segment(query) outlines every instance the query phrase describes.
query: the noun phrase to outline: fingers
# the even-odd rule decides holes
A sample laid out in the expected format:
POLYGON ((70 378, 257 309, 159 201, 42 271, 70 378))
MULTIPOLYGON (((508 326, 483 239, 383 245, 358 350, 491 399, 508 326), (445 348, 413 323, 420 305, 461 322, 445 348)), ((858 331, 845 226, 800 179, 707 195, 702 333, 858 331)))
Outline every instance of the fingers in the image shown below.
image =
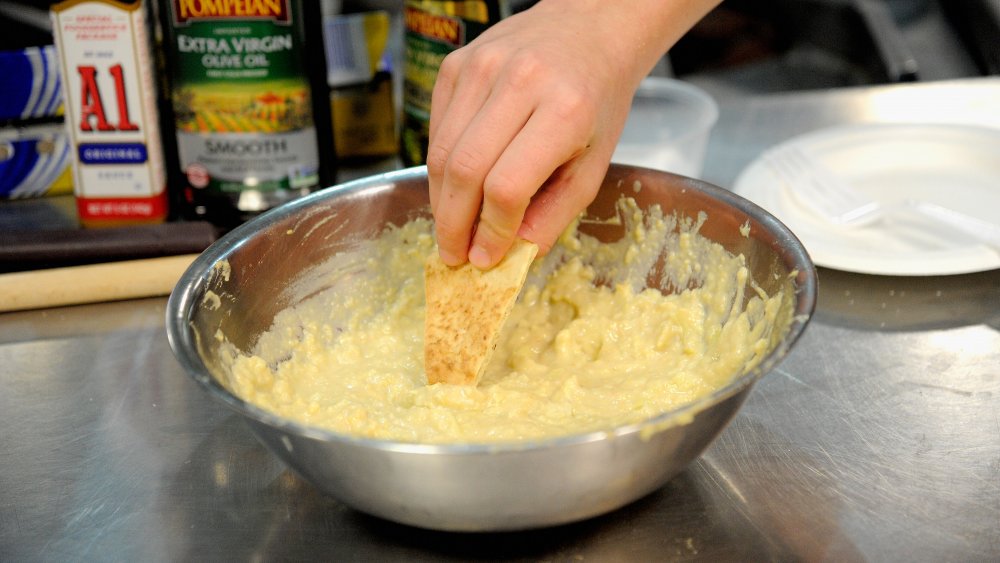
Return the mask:
POLYGON ((515 92, 491 86, 496 64, 489 48, 479 48, 475 57, 448 57, 442 67, 446 78, 439 91, 436 87, 432 103, 432 127, 427 159, 430 194, 441 258, 446 264, 457 265, 465 262, 472 234, 481 205, 483 180, 498 156, 530 112, 531 106, 515 92), (451 80, 451 72, 461 72, 459 80, 451 80), (510 107, 522 115, 509 115, 510 107))
POLYGON ((624 125, 629 106, 625 105, 616 109, 609 109, 607 124, 611 127, 595 137, 593 143, 584 154, 560 167, 547 180, 526 210, 517 236, 533 242, 539 246, 539 255, 547 254, 564 231, 593 201, 597 195, 609 168, 612 155, 624 125), (611 126, 611 121, 617 125, 611 126))
POLYGON ((474 49, 463 48, 444 58, 432 98, 430 137, 427 158, 429 190, 440 256, 447 265, 459 265, 468 260, 481 269, 493 267, 505 254, 520 231, 548 248, 573 217, 592 200, 604 171, 577 193, 573 180, 578 170, 602 168, 593 164, 585 166, 567 165, 589 153, 600 128, 608 128, 603 118, 610 106, 598 102, 607 98, 608 82, 591 77, 590 67, 567 65, 560 49, 511 49, 511 42, 479 42, 474 49), (533 208, 552 209, 551 226, 543 226, 540 215, 525 212, 533 208), (559 181, 551 182, 534 204, 532 198, 556 170, 561 170, 559 181), (521 225, 529 217, 537 217, 531 224, 521 225))
POLYGON ((473 245, 473 263, 483 269, 494 265, 510 246, 528 202, 546 176, 524 180, 496 168, 503 154, 523 131, 538 103, 538 90, 524 87, 536 74, 530 65, 509 65, 499 76, 485 101, 480 94, 485 89, 474 79, 480 75, 493 75, 489 47, 479 49, 483 63, 471 61, 462 69, 463 79, 453 87, 450 101, 435 129, 427 159, 429 176, 435 177, 431 186, 438 244, 442 261, 453 266, 468 260, 472 236, 487 242, 479 246, 473 245), (480 208, 485 212, 485 221, 480 216, 480 208))
POLYGON ((571 162, 557 170, 540 190, 527 209, 517 235, 538 245, 540 255, 547 254, 569 224, 573 222, 579 214, 587 208, 597 195, 608 168, 609 158, 597 153, 588 153, 585 157, 571 162))
POLYGON ((485 269, 493 266, 504 256, 516 237, 531 199, 558 167, 584 153, 593 133, 592 121, 581 117, 589 114, 583 106, 587 103, 585 97, 567 91, 559 95, 555 95, 538 107, 502 153, 484 181, 482 209, 469 252, 468 260, 476 266, 485 269))

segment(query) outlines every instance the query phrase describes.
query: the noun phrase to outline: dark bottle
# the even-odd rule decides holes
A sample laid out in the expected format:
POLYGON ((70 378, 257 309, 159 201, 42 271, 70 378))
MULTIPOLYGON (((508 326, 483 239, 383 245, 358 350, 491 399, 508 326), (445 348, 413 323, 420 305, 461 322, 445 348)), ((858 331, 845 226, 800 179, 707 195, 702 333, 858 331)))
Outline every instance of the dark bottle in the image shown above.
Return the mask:
POLYGON ((428 146, 431 95, 441 62, 449 53, 467 44, 489 27, 510 13, 506 0, 406 0, 404 10, 405 44, 405 55, 402 122, 401 127, 401 159, 408 166, 424 164, 428 146))
POLYGON ((254 215, 334 182, 335 163, 330 118, 320 4, 311 0, 276 0, 269 2, 198 2, 162 0, 160 9, 175 146, 173 176, 181 186, 181 203, 188 218, 204 218, 224 227, 232 227, 254 215))

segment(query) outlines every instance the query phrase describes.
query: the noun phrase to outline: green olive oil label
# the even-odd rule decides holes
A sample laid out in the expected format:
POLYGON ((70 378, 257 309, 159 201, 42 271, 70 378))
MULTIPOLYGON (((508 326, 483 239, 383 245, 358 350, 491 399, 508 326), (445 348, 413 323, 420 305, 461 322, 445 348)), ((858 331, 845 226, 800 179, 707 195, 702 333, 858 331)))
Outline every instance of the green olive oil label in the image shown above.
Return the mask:
POLYGON ((318 183, 318 152, 303 45, 304 29, 300 14, 291 12, 293 5, 289 0, 244 0, 238 1, 172 0, 170 19, 174 67, 172 96, 180 164, 191 186, 221 193, 232 193, 250 189, 264 192, 307 187, 318 183))

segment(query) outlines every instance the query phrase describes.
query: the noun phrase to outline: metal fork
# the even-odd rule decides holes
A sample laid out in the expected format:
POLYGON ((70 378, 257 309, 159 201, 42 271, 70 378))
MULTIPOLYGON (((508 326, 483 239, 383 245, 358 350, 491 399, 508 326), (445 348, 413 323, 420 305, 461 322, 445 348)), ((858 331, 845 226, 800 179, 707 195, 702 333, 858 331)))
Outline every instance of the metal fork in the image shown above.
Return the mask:
POLYGON ((973 238, 1000 253, 1000 226, 935 203, 909 199, 890 204, 884 204, 862 193, 810 155, 796 147, 784 147, 767 151, 763 156, 764 160, 781 180, 785 182, 796 199, 831 223, 845 227, 858 227, 874 223, 895 212, 904 210, 913 211, 938 224, 948 226, 973 238))

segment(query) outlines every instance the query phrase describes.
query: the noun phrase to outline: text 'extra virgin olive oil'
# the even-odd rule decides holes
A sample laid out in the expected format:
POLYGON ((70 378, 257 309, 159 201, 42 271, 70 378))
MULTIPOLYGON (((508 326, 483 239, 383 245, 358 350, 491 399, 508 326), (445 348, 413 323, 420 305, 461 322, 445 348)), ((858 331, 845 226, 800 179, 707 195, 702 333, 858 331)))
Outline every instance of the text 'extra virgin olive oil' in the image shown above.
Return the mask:
POLYGON ((444 0, 406 0, 404 8, 405 52, 402 124, 401 129, 401 158, 406 165, 419 165, 425 162, 428 145, 431 98, 435 81, 442 61, 449 53, 469 43, 489 27, 510 13, 506 0, 466 0, 452 1, 444 0))
POLYGON ((319 3, 312 0, 165 0, 159 13, 164 25, 173 124, 176 137, 175 174, 183 188, 182 202, 189 217, 204 218, 229 228, 258 213, 332 183, 335 160, 325 79, 326 72, 319 3))

